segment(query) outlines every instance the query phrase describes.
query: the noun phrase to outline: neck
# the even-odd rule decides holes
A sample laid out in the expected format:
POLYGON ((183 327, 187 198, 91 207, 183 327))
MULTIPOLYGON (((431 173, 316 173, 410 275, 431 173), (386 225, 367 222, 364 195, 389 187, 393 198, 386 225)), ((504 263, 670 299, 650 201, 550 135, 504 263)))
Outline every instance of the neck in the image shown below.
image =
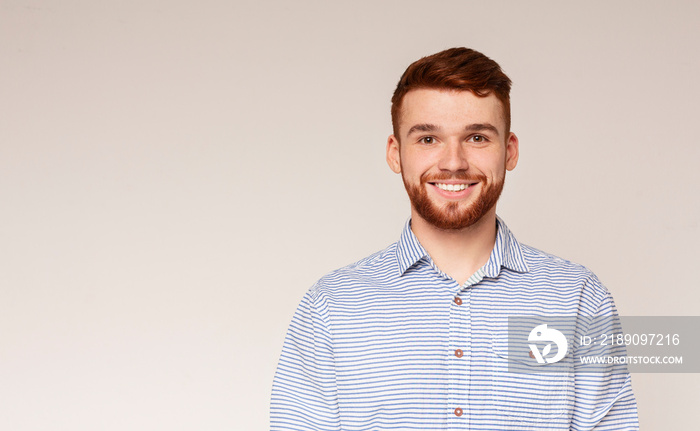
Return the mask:
POLYGON ((411 229, 436 265, 445 273, 457 281, 460 286, 488 261, 495 242, 496 234, 496 216, 494 207, 478 221, 473 225, 463 229, 455 230, 445 230, 437 228, 424 220, 414 211, 412 211, 411 229))

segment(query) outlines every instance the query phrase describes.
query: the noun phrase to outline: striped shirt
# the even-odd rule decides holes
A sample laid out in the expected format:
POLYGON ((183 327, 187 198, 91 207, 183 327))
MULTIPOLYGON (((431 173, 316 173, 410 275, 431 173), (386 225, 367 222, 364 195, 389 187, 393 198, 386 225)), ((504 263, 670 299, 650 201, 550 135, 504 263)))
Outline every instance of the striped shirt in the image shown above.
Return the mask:
POLYGON ((325 275, 305 294, 290 324, 273 383, 271 402, 271 430, 280 430, 496 430, 638 430, 637 410, 628 372, 579 373, 572 367, 567 373, 517 373, 508 371, 508 316, 521 315, 617 316, 612 296, 592 272, 586 268, 519 243, 500 218, 497 222, 497 237, 488 262, 461 286, 437 267, 412 232, 409 219, 398 242, 358 262, 325 275))

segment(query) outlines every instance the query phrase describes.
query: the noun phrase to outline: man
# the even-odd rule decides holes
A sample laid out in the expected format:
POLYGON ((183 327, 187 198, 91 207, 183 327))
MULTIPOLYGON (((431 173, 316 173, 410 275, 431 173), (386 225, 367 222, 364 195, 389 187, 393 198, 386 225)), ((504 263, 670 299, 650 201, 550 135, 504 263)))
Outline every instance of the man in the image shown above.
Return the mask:
MULTIPOLYGON (((393 134, 388 139, 386 157, 391 170, 401 174, 411 202, 411 216, 399 240, 382 251, 323 277, 305 294, 289 327, 272 389, 271 422, 272 430, 360 430, 407 429, 551 430, 637 429, 637 411, 627 371, 580 372, 573 358, 581 355, 582 346, 567 350, 565 341, 549 353, 551 345, 541 351, 531 344, 530 357, 514 356, 509 348, 509 316, 574 316, 579 336, 596 318, 617 317, 612 298, 590 270, 519 243, 496 213, 496 203, 502 190, 506 171, 516 168, 520 144, 510 129, 510 80, 493 60, 471 49, 454 48, 426 57, 410 65, 401 78, 392 99, 393 134), (564 372, 546 373, 544 367, 534 368, 541 362, 561 362, 564 372), (526 373, 510 370, 511 363, 521 364, 526 373)), ((531 332, 532 341, 548 330, 540 325, 531 332)))

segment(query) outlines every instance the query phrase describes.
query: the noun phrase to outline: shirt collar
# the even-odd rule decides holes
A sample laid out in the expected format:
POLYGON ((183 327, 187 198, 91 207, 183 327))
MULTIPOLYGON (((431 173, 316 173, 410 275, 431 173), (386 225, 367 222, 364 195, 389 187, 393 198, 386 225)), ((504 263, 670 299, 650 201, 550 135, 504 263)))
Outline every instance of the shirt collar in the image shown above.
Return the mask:
MULTIPOLYGON (((503 220, 497 216, 497 235, 495 243, 489 259, 483 268, 485 277, 493 278, 497 277, 502 266, 517 272, 529 272, 520 244, 516 239, 503 220)), ((406 223, 400 238, 397 244, 396 254, 400 275, 402 275, 411 267, 424 258, 430 259, 428 254, 422 246, 414 234, 411 229, 411 221, 409 218, 406 223)))

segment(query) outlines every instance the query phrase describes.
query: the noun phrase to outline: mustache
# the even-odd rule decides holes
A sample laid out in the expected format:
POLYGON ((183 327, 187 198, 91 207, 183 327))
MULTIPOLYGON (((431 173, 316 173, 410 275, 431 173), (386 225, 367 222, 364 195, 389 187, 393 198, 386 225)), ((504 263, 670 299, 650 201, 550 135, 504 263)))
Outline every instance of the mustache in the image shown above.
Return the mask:
POLYGON ((442 180, 457 180, 471 182, 485 182, 488 180, 484 174, 476 173, 469 173, 461 171, 456 172, 446 172, 442 173, 432 174, 425 173, 421 175, 420 180, 422 184, 430 182, 434 182, 442 180))

